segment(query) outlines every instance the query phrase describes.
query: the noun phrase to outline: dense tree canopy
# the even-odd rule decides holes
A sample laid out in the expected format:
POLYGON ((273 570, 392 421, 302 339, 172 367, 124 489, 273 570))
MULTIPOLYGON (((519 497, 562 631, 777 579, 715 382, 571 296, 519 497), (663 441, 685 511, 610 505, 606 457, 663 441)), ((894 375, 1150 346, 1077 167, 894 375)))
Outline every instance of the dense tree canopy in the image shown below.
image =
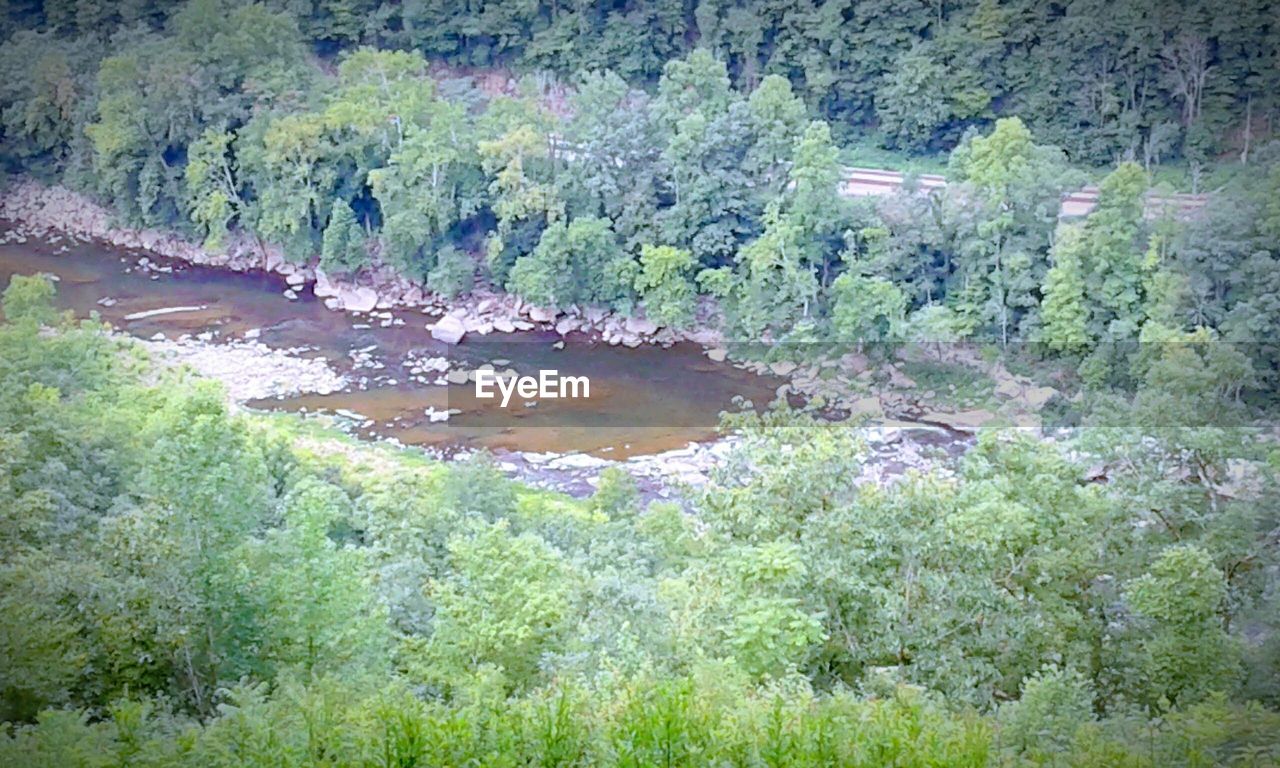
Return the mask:
POLYGON ((447 465, 314 432, 301 440, 295 422, 233 412, 216 386, 155 367, 128 341, 55 310, 49 280, 17 276, 4 292, 0 363, 0 764, 27 765, 1263 765, 1280 756, 1276 454, 1257 415, 1273 412, 1280 352, 1280 152, 1272 134, 1280 103, 1280 24, 1268 0, 1221 4, 1083 0, 500 2, 496 0, 67 1, 0 3, 0 160, 6 170, 66 185, 107 205, 125 225, 177 229, 211 250, 246 246, 350 276, 388 267, 451 298, 480 282, 542 307, 598 306, 677 329, 714 322, 730 341, 835 343, 839 351, 915 360, 906 342, 926 343, 938 359, 956 342, 983 364, 1051 370, 1066 427, 1050 441, 993 429, 948 467, 869 485, 857 433, 784 408, 725 419, 738 436, 709 483, 674 502, 646 503, 626 473, 605 473, 593 497, 579 501, 511 482, 485 457, 447 465), (878 144, 900 162, 945 160, 945 186, 908 174, 900 191, 863 200, 847 196, 845 161, 878 144), (1207 205, 1187 213, 1162 206, 1158 180, 1170 163, 1216 183, 1207 205), (1087 215, 1067 216, 1063 197, 1095 180, 1098 201, 1087 215))
MULTIPOLYGON (((5 290, 0 342, 0 489, 6 500, 0 522, 0 713, 11 723, 0 737, 5 764, 52 765, 147 759, 148 764, 247 765, 394 754, 405 760, 571 760, 614 765, 651 764, 650 756, 681 749, 683 764, 709 765, 740 749, 746 764, 876 765, 889 756, 947 764, 1184 764, 1201 755, 1242 766, 1276 748, 1275 713, 1228 703, 1246 680, 1273 680, 1275 526, 1273 477, 1263 474, 1254 497, 1219 496, 1215 464, 1250 459, 1248 432, 1213 426, 1177 434, 1199 445, 1118 439, 1057 445, 1007 432, 987 432, 951 474, 928 472, 882 488, 857 480, 865 451, 855 431, 785 411, 732 418, 741 440, 686 509, 663 501, 642 505, 627 474, 607 474, 593 499, 578 501, 513 484, 483 458, 450 466, 312 431, 300 441, 288 422, 228 412, 216 387, 149 367, 129 342, 50 310, 51 283, 20 276, 5 290), (1107 485, 1086 481, 1079 450, 1124 457, 1107 485), (1266 645, 1244 641, 1239 624, 1270 634, 1266 645), (1166 471, 1191 453, 1193 474, 1166 471)), ((1153 368, 1143 395, 1166 413, 1187 358, 1153 368)), ((688 267, 689 254, 647 251, 650 273, 688 267)), ((877 311, 892 325, 902 299, 886 297, 877 311)), ((1277 689, 1256 682, 1247 695, 1275 703, 1277 689)))

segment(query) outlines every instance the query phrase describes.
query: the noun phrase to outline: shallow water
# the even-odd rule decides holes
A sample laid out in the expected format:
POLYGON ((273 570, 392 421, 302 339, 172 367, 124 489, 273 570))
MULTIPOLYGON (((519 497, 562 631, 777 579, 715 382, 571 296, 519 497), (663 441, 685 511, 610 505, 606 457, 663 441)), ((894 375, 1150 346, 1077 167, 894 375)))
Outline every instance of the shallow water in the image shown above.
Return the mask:
POLYGON ((305 348, 304 356, 322 356, 355 381, 348 391, 250 403, 255 407, 297 411, 350 411, 367 418, 362 432, 447 451, 463 447, 523 451, 586 452, 609 458, 655 453, 714 438, 720 411, 734 408, 735 396, 762 405, 772 399, 780 381, 709 361, 694 344, 626 349, 572 336, 562 350, 552 348, 559 336, 546 332, 470 336, 455 348, 433 340, 424 326, 434 319, 415 310, 392 310, 405 325, 364 327, 370 320, 328 310, 304 286, 292 302, 281 294, 288 286, 282 277, 259 272, 243 273, 181 264, 146 254, 54 239, 0 246, 0 287, 14 274, 50 273, 58 277, 58 304, 84 318, 94 312, 120 330, 145 339, 159 333, 169 338, 213 332, 215 342, 239 338, 252 329, 260 329, 260 341, 274 348, 305 348), (590 379, 591 398, 512 402, 506 410, 495 401, 475 400, 473 385, 445 386, 412 382, 405 356, 445 357, 470 369, 495 359, 527 376, 545 368, 590 379), (128 315, 172 307, 201 307, 197 310, 130 320, 128 315), (462 410, 445 423, 431 423, 424 412, 428 408, 462 410), (353 365, 351 351, 369 349, 370 365, 353 365), (136 265, 144 257, 170 272, 143 270, 136 265), (116 301, 111 307, 98 304, 104 297, 116 301))

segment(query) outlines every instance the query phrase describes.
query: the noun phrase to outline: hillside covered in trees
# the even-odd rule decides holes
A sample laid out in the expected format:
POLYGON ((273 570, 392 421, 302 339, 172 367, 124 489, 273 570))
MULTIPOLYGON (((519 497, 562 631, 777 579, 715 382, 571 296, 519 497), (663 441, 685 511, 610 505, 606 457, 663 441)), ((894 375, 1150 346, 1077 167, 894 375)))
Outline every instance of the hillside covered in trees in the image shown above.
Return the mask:
MULTIPOLYGON (((1209 425, 1134 437, 1131 422, 1098 427, 1066 446, 992 429, 952 472, 917 474, 884 489, 856 482, 865 451, 856 431, 783 412, 732 420, 744 439, 689 505, 640 502, 629 476, 615 472, 584 502, 519 486, 482 457, 450 466, 274 417, 229 414, 218 388, 153 368, 128 341, 53 311, 48 280, 17 277, 5 292, 0 336, 0 585, 0 718, 0 764, 17 766, 542 765, 1267 765, 1280 755, 1275 591, 1276 455, 1249 430, 1209 425), (1107 484, 1090 483, 1080 450, 1115 467, 1107 484), (1243 481, 1227 470, 1251 466, 1243 481)), ((1187 391, 1153 386, 1141 394, 1149 417, 1186 404, 1187 391)), ((1172 381, 1194 358, 1176 356, 1156 366, 1153 381, 1172 381)))
POLYGON ((874 0, 556 2, 13 0, 0 5, 0 163, 7 174, 71 189, 112 210, 122 226, 179 232, 212 253, 234 248, 356 282, 387 269, 460 305, 478 288, 507 292, 536 307, 592 308, 674 329, 701 328, 792 369, 854 354, 871 365, 935 358, 941 398, 960 381, 944 364, 960 354, 1055 386, 1039 429, 985 429, 962 454, 882 485, 859 481, 870 452, 856 425, 830 423, 821 405, 725 415, 723 429, 737 436, 708 484, 651 502, 624 471, 608 471, 587 499, 513 482, 484 454, 448 463, 285 416, 231 408, 217 385, 157 363, 117 330, 55 309, 56 282, 19 273, 4 290, 0 350, 0 766, 988 766, 1280 765, 1280 449, 1275 423, 1280 351, 1280 11, 1270 2, 874 0), (844 189, 845 165, 871 148, 884 158, 945 168, 946 185, 857 198, 844 189), (1098 200, 1086 216, 1063 215, 1063 196, 1096 183, 1098 200), (1191 208, 1164 205, 1162 178, 1203 194, 1191 208))
MULTIPOLYGON (((699 295, 716 296, 734 338, 846 338, 861 296, 875 295, 881 311, 958 338, 1047 341, 1075 348, 1132 336, 1153 310, 1146 280, 1176 260, 1212 259, 1215 285, 1193 285, 1194 325, 1225 320, 1259 283, 1239 274, 1259 250, 1240 240, 1208 246, 1239 253, 1212 253, 1142 223, 1140 205, 1152 169, 1172 158, 1199 177, 1224 167, 1251 202, 1275 193, 1274 152, 1267 149, 1280 91, 1275 9, 1261 2, 1218 14, 1211 4, 857 3, 560 5, 324 2, 284 5, 194 0, 186 3, 11 3, 2 55, 3 155, 9 170, 67 184, 115 208, 126 223, 185 230, 216 251, 236 234, 341 275, 381 262, 447 296, 467 291, 479 279, 541 305, 602 305, 676 326, 691 324, 699 295), (875 205, 840 195, 842 144, 857 140, 950 153, 947 192, 875 205), (1081 238, 1068 235, 1054 246, 1059 197, 1118 161, 1128 161, 1103 184, 1102 204, 1081 238), (495 64, 529 74, 497 93, 461 73, 495 64), (1077 307, 1079 282, 1103 307, 1077 307), (866 280, 894 283, 868 294, 866 280)), ((1242 216, 1240 238, 1263 237, 1274 215, 1242 216)), ((1211 206, 1210 219, 1252 212, 1247 208, 1211 206)))

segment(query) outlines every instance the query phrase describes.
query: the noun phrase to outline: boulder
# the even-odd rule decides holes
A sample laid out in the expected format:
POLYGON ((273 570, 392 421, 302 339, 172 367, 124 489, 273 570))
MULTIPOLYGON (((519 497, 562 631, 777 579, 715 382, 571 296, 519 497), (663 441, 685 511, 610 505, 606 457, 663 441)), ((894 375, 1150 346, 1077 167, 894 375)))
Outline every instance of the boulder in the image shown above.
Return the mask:
POLYGON ((718 347, 707 350, 706 355, 711 361, 719 363, 725 361, 728 353, 727 349, 721 347, 718 347))
POLYGON ((313 292, 316 297, 321 298, 335 297, 338 296, 339 291, 332 283, 326 273, 321 269, 318 266, 315 271, 316 278, 313 287, 313 292))
POLYGON ((893 387, 900 389, 916 389, 917 383, 907 375, 903 373, 895 366, 888 367, 890 383, 893 387))
POLYGON ((1011 378, 1000 380, 995 388, 995 394, 1001 397, 1009 399, 1017 398, 1022 392, 1022 387, 1017 381, 1011 378))
POLYGON ((884 414, 883 408, 878 397, 869 396, 856 399, 846 404, 852 416, 853 415, 867 415, 873 418, 883 418, 884 414))
POLYGON ((357 287, 353 289, 347 288, 340 289, 338 297, 341 301, 343 307, 349 311, 367 313, 374 310, 379 300, 378 294, 374 289, 366 287, 357 287))
POLYGON ((721 340, 721 335, 717 330, 706 328, 700 328, 684 332, 684 338, 694 343, 705 345, 709 345, 714 344, 721 340))
POLYGON ((927 412, 920 417, 920 421, 939 423, 959 432, 971 433, 975 432, 981 427, 995 418, 995 414, 985 410, 975 409, 953 413, 941 412, 927 412))
POLYGON ((497 331, 503 333, 511 333, 515 331, 515 326, 510 318, 502 316, 494 317, 493 324, 493 328, 497 331))
POLYGON ((557 334, 564 336, 579 329, 580 325, 580 321, 576 318, 566 317, 561 319, 556 323, 555 328, 557 334))
POLYGON ((531 306, 528 309, 528 316, 532 321, 545 323, 554 322, 559 313, 557 309, 531 306))
POLYGON ((651 335, 657 331, 657 325, 646 318, 628 317, 625 324, 627 332, 634 335, 643 336, 651 335))
POLYGON ((1054 388, 1047 386, 1034 386, 1026 389, 1023 395, 1023 397, 1028 407, 1037 411, 1044 407, 1050 400, 1060 393, 1054 388))
POLYGON ((467 329, 461 320, 451 315, 446 315, 430 328, 431 336, 435 339, 452 345, 460 342, 466 334, 467 329))
POLYGON ((794 362, 786 361, 777 361, 770 364, 770 369, 773 374, 777 376, 786 376, 796 370, 797 366, 794 362))

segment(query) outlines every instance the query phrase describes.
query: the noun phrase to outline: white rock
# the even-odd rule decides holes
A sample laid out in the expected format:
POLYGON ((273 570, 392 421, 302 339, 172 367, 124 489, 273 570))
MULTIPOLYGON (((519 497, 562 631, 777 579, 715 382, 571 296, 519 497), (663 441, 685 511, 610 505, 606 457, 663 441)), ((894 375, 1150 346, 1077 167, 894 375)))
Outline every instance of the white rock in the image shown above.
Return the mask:
POLYGON ((451 315, 446 315, 430 327, 431 336, 435 339, 452 345, 460 342, 467 332, 467 328, 461 320, 451 315))
POLYGON ((626 330, 631 334, 635 335, 644 336, 651 335, 657 331, 657 325, 648 319, 633 317, 628 317, 625 323, 626 330))
POLYGON ((557 309, 553 308, 545 308, 530 306, 528 314, 530 319, 536 322, 541 322, 545 323, 555 321, 559 313, 557 309))
POLYGON ((337 297, 339 293, 338 289, 331 283, 326 273, 317 266, 315 273, 316 278, 313 287, 313 294, 319 298, 337 297))
POLYGON ((353 289, 341 288, 338 296, 344 309, 350 311, 367 313, 372 311, 377 305, 379 298, 377 293, 374 289, 367 287, 357 287, 353 289))
POLYGON ((610 466, 615 462, 585 454, 569 454, 552 460, 548 463, 549 467, 556 469, 592 469, 610 466))

